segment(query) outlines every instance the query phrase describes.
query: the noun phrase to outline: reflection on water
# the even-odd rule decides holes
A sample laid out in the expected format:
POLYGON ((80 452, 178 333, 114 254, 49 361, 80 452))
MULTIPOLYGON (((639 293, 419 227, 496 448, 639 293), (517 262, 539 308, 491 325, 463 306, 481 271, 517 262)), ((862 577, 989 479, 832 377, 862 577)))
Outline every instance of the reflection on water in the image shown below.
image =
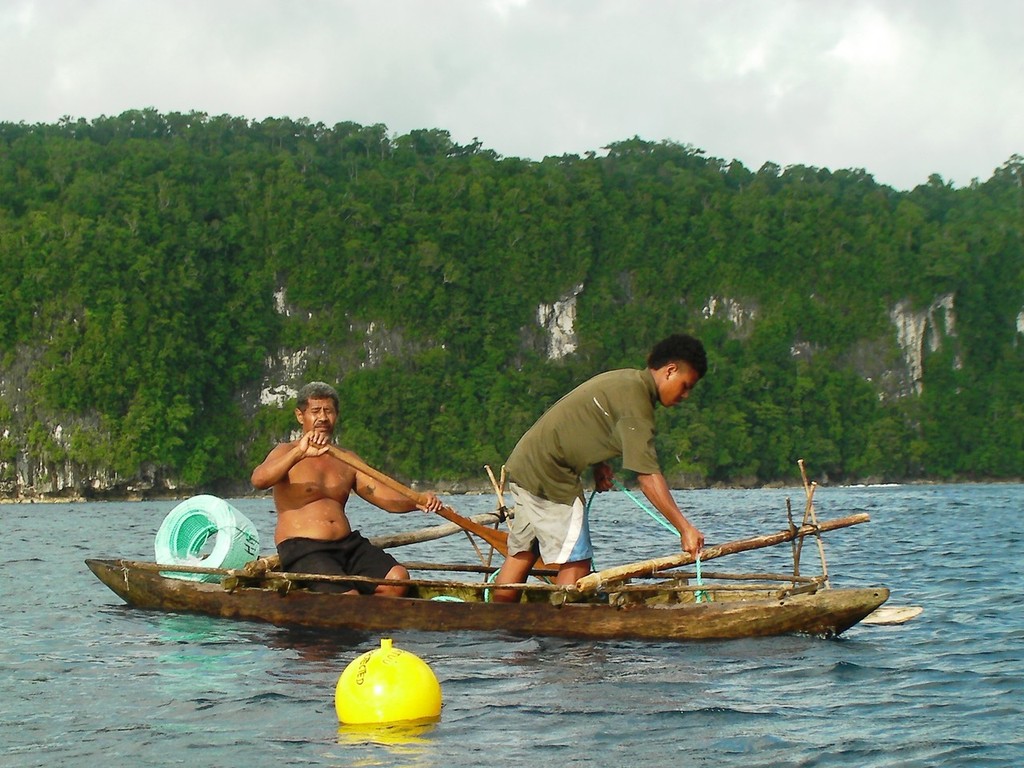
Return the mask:
POLYGON ((343 629, 326 630, 297 627, 272 627, 263 640, 270 648, 287 649, 294 651, 302 660, 313 662, 330 662, 361 653, 361 648, 373 640, 377 636, 367 632, 343 629))
POLYGON ((338 740, 340 744, 352 744, 371 743, 392 746, 404 746, 429 743, 425 737, 435 729, 440 717, 421 720, 390 723, 358 724, 341 724, 338 730, 338 740))
POLYGON ((438 760, 436 745, 429 737, 434 731, 439 718, 429 720, 380 724, 352 725, 341 725, 337 732, 337 743, 348 757, 346 761, 340 764, 369 768, 379 766, 410 768, 432 768, 445 763, 438 760), (356 759, 352 759, 353 754, 361 755, 356 759))
POLYGON ((153 612, 148 614, 152 624, 162 641, 167 643, 196 644, 213 643, 235 639, 238 633, 237 627, 233 628, 225 623, 214 618, 200 615, 171 613, 159 613, 153 612))

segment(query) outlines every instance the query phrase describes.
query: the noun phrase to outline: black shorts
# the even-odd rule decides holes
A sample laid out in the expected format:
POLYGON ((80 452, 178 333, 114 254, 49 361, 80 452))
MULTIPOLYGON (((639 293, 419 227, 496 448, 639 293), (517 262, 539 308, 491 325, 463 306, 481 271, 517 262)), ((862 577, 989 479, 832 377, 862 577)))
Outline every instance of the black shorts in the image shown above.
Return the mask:
MULTIPOLYGON (((282 571, 336 575, 355 575, 383 579, 398 562, 392 555, 372 544, 356 530, 342 539, 333 541, 304 538, 290 538, 277 545, 282 571)), ((376 588, 376 584, 361 582, 309 582, 308 586, 312 591, 325 592, 345 592, 355 589, 364 594, 372 594, 376 588)))

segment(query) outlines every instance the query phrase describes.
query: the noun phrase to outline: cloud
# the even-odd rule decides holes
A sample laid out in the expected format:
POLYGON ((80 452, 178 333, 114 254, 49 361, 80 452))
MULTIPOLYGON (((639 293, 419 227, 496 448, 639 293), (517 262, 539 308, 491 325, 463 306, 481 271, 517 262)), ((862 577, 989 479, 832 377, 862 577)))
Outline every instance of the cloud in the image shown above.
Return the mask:
POLYGON ((0 66, 19 75, 0 83, 0 121, 53 122, 65 115, 90 119, 131 109, 229 114, 256 119, 285 116, 323 122, 385 123, 396 134, 423 127, 448 130, 460 144, 477 139, 500 154, 535 158, 594 150, 632 136, 690 144, 729 161, 734 158, 755 169, 765 162, 865 169, 882 181, 906 189, 937 173, 960 184, 987 177, 1024 143, 1024 108, 1018 99, 1024 85, 1024 5, 1012 0, 903 0, 772 0, 384 0, 216 0, 8 0, 0 11, 0 66))

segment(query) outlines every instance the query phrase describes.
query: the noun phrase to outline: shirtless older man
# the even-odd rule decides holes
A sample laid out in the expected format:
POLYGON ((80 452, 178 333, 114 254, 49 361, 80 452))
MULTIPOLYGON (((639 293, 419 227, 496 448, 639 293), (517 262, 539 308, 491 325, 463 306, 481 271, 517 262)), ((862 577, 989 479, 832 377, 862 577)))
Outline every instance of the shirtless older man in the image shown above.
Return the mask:
MULTIPOLYGON (((300 439, 276 446, 252 473, 252 485, 259 489, 272 488, 278 517, 275 540, 283 571, 362 576, 376 578, 409 579, 408 570, 388 553, 372 544, 351 527, 345 511, 352 490, 360 497, 386 511, 400 513, 419 509, 436 512, 443 505, 434 494, 427 493, 425 505, 417 505, 328 453, 339 414, 339 399, 335 389, 324 382, 310 382, 298 392, 295 414, 303 433, 300 439)), ((361 583, 311 582, 310 588, 317 591, 340 592, 401 596, 407 591, 404 586, 361 583)))

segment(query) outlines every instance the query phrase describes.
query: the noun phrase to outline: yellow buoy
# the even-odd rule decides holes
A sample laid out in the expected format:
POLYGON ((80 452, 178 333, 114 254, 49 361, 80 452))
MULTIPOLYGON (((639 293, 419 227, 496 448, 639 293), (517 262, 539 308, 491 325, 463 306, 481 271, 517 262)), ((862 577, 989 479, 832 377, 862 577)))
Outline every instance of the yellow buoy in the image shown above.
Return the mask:
POLYGON ((336 711, 340 722, 345 724, 385 723, 439 718, 442 702, 440 686, 431 668, 416 655, 393 647, 391 638, 381 639, 381 648, 363 654, 351 662, 339 677, 335 694, 336 711))

